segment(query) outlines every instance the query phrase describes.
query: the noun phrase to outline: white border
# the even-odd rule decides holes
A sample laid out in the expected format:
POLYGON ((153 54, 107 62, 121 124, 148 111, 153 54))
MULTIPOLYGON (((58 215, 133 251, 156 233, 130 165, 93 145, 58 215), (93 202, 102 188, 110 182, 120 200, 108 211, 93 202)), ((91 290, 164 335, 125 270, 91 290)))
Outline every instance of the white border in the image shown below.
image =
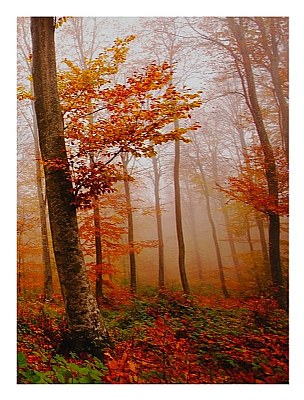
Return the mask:
POLYGON ((1 158, 1 230, 1 258, 2 262, 1 299, 1 361, 0 365, 1 391, 6 397, 26 400, 64 398, 80 399, 98 395, 102 398, 129 400, 170 399, 204 398, 209 400, 266 399, 298 399, 303 391, 304 363, 300 360, 303 356, 303 270, 303 228, 304 224, 303 211, 303 166, 301 162, 303 158, 303 88, 303 19, 299 2, 273 1, 257 0, 253 2, 235 1, 213 1, 208 4, 201 0, 174 1, 154 0, 148 3, 143 1, 133 1, 93 2, 90 9, 88 2, 62 1, 54 0, 49 2, 25 1, 9 1, 10 8, 3 13, 1 24, 2 51, 1 74, 1 108, 2 112, 1 137, 2 151, 1 158), (291 16, 291 173, 291 232, 290 237, 291 259, 290 265, 291 315, 291 373, 289 385, 118 385, 62 385, 15 385, 15 298, 15 278, 16 174, 15 162, 16 158, 15 131, 16 124, 15 99, 16 67, 16 17, 33 15, 122 16, 244 16, 254 15, 275 16, 291 16))

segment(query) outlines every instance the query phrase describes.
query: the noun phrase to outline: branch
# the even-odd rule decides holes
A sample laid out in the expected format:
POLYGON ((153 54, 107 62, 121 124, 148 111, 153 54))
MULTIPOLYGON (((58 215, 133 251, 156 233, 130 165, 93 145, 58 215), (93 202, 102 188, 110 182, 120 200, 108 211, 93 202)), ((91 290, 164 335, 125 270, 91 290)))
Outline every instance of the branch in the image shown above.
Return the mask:
POLYGON ((217 99, 223 97, 225 97, 229 95, 240 95, 245 98, 246 101, 246 95, 245 97, 244 93, 236 91, 230 91, 225 93, 224 93, 220 95, 216 96, 204 101, 205 104, 209 102, 217 99))
POLYGON ((86 116, 88 116, 98 112, 99 111, 103 110, 107 108, 105 105, 104 107, 102 107, 90 113, 86 114, 86 116))
POLYGON ((111 159, 107 161, 104 165, 106 165, 110 164, 123 150, 124 152, 123 147, 122 147, 115 153, 114 154, 111 158, 111 159))

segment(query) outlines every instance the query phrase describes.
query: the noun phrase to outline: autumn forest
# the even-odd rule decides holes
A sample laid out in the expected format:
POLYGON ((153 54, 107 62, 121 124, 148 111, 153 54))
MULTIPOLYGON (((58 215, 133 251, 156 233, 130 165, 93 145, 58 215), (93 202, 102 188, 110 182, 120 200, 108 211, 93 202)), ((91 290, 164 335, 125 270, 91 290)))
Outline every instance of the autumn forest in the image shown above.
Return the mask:
POLYGON ((285 384, 289 382, 288 297, 289 102, 288 97, 288 17, 17 17, 17 383, 22 384, 177 384, 285 384))

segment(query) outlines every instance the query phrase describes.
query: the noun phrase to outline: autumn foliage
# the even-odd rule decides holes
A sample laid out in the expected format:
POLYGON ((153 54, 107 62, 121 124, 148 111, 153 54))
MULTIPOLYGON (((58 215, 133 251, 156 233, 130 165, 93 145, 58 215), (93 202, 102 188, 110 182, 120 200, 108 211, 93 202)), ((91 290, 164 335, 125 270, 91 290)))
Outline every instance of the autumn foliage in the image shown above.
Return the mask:
POLYGON ((122 304, 112 303, 104 304, 101 313, 112 341, 112 347, 106 350, 103 362, 86 354, 79 355, 57 354, 57 348, 66 326, 62 311, 62 305, 58 299, 49 304, 44 304, 37 299, 29 306, 24 302, 19 304, 18 347, 18 382, 23 383, 196 383, 288 383, 288 324, 285 312, 278 309, 275 301, 271 299, 228 300, 199 296, 186 296, 179 292, 162 291, 158 294, 130 299, 128 303, 122 304))
MULTIPOLYGON (((124 38, 117 38, 112 46, 105 48, 93 58, 83 58, 80 62, 63 59, 57 71, 57 85, 64 126, 64 138, 67 157, 65 164, 60 157, 41 161, 39 155, 34 155, 46 170, 64 171, 68 177, 70 200, 67 207, 77 213, 77 240, 85 261, 83 277, 88 278, 98 301, 95 314, 102 325, 107 347, 101 349, 97 358, 85 351, 74 353, 61 346, 69 331, 67 312, 70 299, 63 300, 64 286, 59 287, 54 254, 50 251, 54 281, 54 296, 46 301, 41 294, 45 286, 38 218, 38 205, 30 206, 28 199, 36 197, 34 177, 27 187, 31 189, 22 198, 29 215, 18 214, 17 234, 18 254, 18 308, 17 379, 20 384, 44 383, 59 384, 280 384, 289 382, 288 348, 288 313, 275 296, 288 282, 284 274, 283 284, 272 282, 269 258, 272 242, 263 243, 264 223, 268 216, 288 217, 288 163, 284 149, 272 143, 280 143, 273 132, 268 154, 274 155, 271 163, 265 157, 265 148, 257 144, 246 147, 237 142, 233 148, 229 129, 220 137, 220 131, 226 129, 219 112, 203 117, 208 131, 208 117, 219 119, 213 131, 216 151, 204 140, 197 154, 201 174, 190 183, 183 176, 194 176, 189 155, 182 153, 181 176, 183 196, 182 200, 191 295, 186 291, 182 292, 173 275, 178 269, 178 256, 168 217, 172 213, 172 154, 166 148, 164 158, 159 151, 158 190, 151 170, 143 173, 143 179, 153 183, 161 204, 156 212, 150 192, 145 193, 147 211, 136 219, 135 229, 130 229, 129 218, 140 202, 134 185, 130 185, 133 205, 122 188, 135 180, 133 173, 122 161, 156 157, 159 146, 171 142, 190 143, 189 133, 194 132, 193 139, 201 126, 195 119, 199 114, 193 113, 202 106, 201 91, 175 85, 175 64, 166 61, 146 62, 135 68, 126 64, 129 48, 136 37, 132 35, 124 38), (214 266, 213 248, 204 236, 216 236, 215 230, 208 230, 204 213, 206 208, 215 215, 224 204, 212 189, 217 185, 217 177, 227 198, 227 217, 225 221, 230 241, 230 255, 221 215, 215 218, 223 257, 222 275, 226 280, 229 293, 225 299, 221 296, 221 282, 214 266), (142 271, 157 283, 157 271, 154 258, 138 257, 138 267, 134 274, 140 278, 136 290, 129 291, 128 285, 132 280, 129 255, 137 255, 146 249, 163 247, 165 251, 164 284, 158 288, 145 285, 142 271), (162 217, 166 239, 157 241, 155 214, 162 217), (242 163, 230 159, 234 176, 225 160, 235 153, 244 159, 242 163), (191 192, 191 184, 201 183, 204 179, 203 191, 191 192), (268 190, 272 182, 276 190, 268 190), (97 283, 103 288, 98 294, 97 283), (214 168, 221 162, 223 168, 214 168), (132 239, 126 237, 132 230, 132 239)), ((249 49, 255 68, 270 68, 261 47, 253 39, 249 49)), ((226 32, 218 31, 210 43, 222 40, 222 50, 229 49, 230 55, 237 51, 236 43, 226 38, 226 32)), ((17 97, 23 106, 35 100, 32 90, 20 85, 17 89, 17 97)), ((273 110, 264 106, 263 117, 275 126, 273 110)), ((257 143, 255 128, 249 117, 245 128, 253 132, 251 143, 257 143)), ((55 28, 63 29, 69 16, 53 20, 55 28)), ((286 246, 285 237, 277 240, 277 248, 282 254, 286 246)), ((31 128, 33 107, 23 113, 31 128)), ((272 96, 273 89, 266 78, 263 89, 272 96)), ((44 201, 47 208, 46 186, 42 176, 44 201)), ((33 55, 27 54, 25 58, 30 70, 33 55)), ((46 221, 48 238, 51 244, 50 223, 46 221)), ((219 101, 223 95, 205 101, 208 109, 208 101, 219 101)), ((79 276, 72 271, 65 280, 79 276)), ((237 65, 241 58, 237 53, 234 59, 237 65)), ((236 120, 241 115, 236 105, 236 120)), ((282 258, 282 266, 288 263, 282 258)))
POLYGON ((179 128, 173 126, 174 120, 190 120, 191 116, 190 112, 201 105, 200 92, 192 93, 187 90, 179 92, 172 83, 173 79, 173 71, 172 66, 165 62, 160 65, 153 63, 148 65, 137 72, 133 72, 123 83, 115 83, 113 77, 118 72, 120 65, 126 60, 127 44, 135 38, 131 36, 123 40, 117 39, 113 47, 105 50, 95 59, 86 61, 86 68, 82 69, 68 60, 63 60, 68 69, 58 73, 58 85, 65 122, 65 135, 69 150, 69 160, 72 173, 77 205, 91 205, 91 199, 102 193, 109 193, 113 191, 113 186, 117 181, 126 179, 117 156, 121 153, 128 153, 136 157, 150 157, 155 155, 154 146, 178 139, 188 141, 183 135, 191 130, 195 130, 200 126, 193 122, 185 124, 179 128))
POLYGON ((289 198, 288 183, 288 164, 285 155, 281 149, 277 148, 275 153, 277 169, 277 177, 279 185, 279 198, 277 199, 270 195, 267 188, 266 171, 266 161, 261 146, 251 146, 247 151, 244 163, 241 167, 241 173, 236 177, 229 177, 227 186, 221 188, 229 197, 249 205, 258 211, 266 214, 271 213, 282 215, 288 215, 288 202, 289 198))

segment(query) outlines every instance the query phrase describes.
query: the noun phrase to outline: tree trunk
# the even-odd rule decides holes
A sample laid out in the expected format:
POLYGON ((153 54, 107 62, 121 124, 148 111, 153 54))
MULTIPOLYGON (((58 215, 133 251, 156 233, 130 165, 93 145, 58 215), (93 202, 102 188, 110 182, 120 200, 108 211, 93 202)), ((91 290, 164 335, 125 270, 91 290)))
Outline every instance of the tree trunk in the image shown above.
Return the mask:
POLYGON ((229 295, 226 284, 223 265, 220 248, 215 225, 212 214, 210 202, 210 198, 206 180, 204 172, 201 165, 199 165, 202 181, 202 186, 204 193, 206 201, 207 214, 208 218, 211 228, 212 232, 212 236, 215 248, 220 278, 220 281, 223 294, 225 298, 229 298, 229 295))
POLYGON ((97 303, 91 291, 79 239, 76 210, 74 203, 73 189, 65 145, 63 130, 63 122, 57 90, 57 85, 53 17, 31 17, 31 29, 33 49, 33 80, 36 112, 39 135, 39 144, 44 166, 46 186, 46 194, 48 201, 49 217, 56 263, 61 287, 64 299, 68 326, 68 334, 60 347, 65 350, 78 352, 87 351, 102 358, 105 338, 101 325, 97 303))
POLYGON ((155 203, 155 207, 157 226, 158 248, 159 270, 159 288, 163 290, 165 286, 164 271, 164 243, 163 238, 162 219, 160 201, 159 189, 160 183, 160 174, 157 163, 157 158, 153 157, 152 159, 154 175, 154 189, 155 203))
POLYGON ((21 249, 22 243, 22 230, 21 232, 17 231, 17 294, 18 296, 22 296, 22 273, 23 261, 21 249))
POLYGON ((250 225, 249 220, 247 216, 245 216, 246 230, 247 239, 249 247, 251 253, 253 254, 254 250, 253 243, 251 235, 250 225))
MULTIPOLYGON (((178 243, 178 247, 179 253, 178 258, 181 281, 184 293, 189 295, 190 289, 187 278, 185 263, 185 249, 183 233, 182 221, 181 198, 179 177, 180 161, 180 141, 176 139, 175 144, 175 149, 174 172, 174 178, 175 200, 175 208, 176 228, 178 243)), ((178 122, 176 119, 175 123, 175 127, 178 128, 178 122)))
POLYGON ((41 230, 42 250, 42 257, 44 268, 44 300, 50 300, 53 295, 53 283, 51 263, 50 253, 50 249, 48 237, 47 226, 47 214, 46 197, 44 197, 43 192, 42 183, 44 178, 41 163, 41 157, 39 147, 38 129, 34 107, 33 103, 32 105, 34 114, 33 119, 33 126, 34 124, 33 133, 35 149, 35 156, 36 180, 37 192, 39 204, 40 226, 41 230))
POLYGON ((102 249, 101 232, 100 215, 100 211, 98 203, 98 199, 95 199, 93 207, 94 213, 94 218, 95 240, 95 251, 96 277, 95 285, 96 297, 98 304, 101 299, 102 299, 103 295, 102 278, 103 280, 102 267, 102 249))
POLYGON ((192 198, 193 194, 191 193, 191 189, 189 184, 190 183, 186 182, 187 195, 188 207, 188 212, 189 220, 191 228, 191 234, 194 247, 197 269, 197 274, 199 281, 202 281, 203 279, 202 261, 199 249, 198 237, 197 228, 197 221, 195 217, 195 205, 192 198))
MULTIPOLYGON (((229 245, 234 266, 237 279, 240 284, 241 280, 240 265, 239 263, 236 251, 235 244, 232 232, 231 231, 229 217, 228 213, 225 207, 225 203, 224 199, 223 194, 222 192, 219 192, 219 198, 221 209, 222 212, 224 217, 227 235, 229 245)), ((212 171, 213 177, 215 182, 219 182, 218 172, 216 158, 216 152, 213 151, 211 155, 212 163, 212 171)))
MULTIPOLYGON (((128 232, 128 243, 130 250, 129 256, 130 264, 130 283, 131 293, 135 294, 137 289, 136 263, 135 257, 134 244, 134 225, 132 208, 131 199, 130 186, 129 182, 126 178, 124 181, 124 185, 126 200, 127 210, 128 232)), ((128 156, 122 155, 121 157, 122 161, 124 174, 127 176, 128 174, 128 156)))
POLYGON ((194 211, 194 205, 190 197, 189 196, 190 202, 189 217, 192 228, 191 230, 192 234, 192 238, 194 246, 195 255, 197 268, 197 274, 199 281, 203 281, 203 274, 202 261, 199 249, 198 237, 197 226, 197 222, 195 218, 194 211))
POLYGON ((265 264, 265 267, 269 269, 269 260, 267 248, 267 244, 265 235, 264 228, 263 220, 260 215, 259 216, 257 212, 255 216, 255 217, 257 225, 259 232, 260 239, 262 252, 264 264, 265 264))
MULTIPOLYGON (((256 128, 264 154, 265 164, 265 170, 269 195, 278 203, 278 184, 275 159, 271 145, 265 128, 262 114, 258 99, 252 66, 242 24, 243 19, 241 17, 239 25, 234 18, 228 18, 228 24, 236 40, 240 52, 245 73, 248 90, 248 103, 256 128)), ((272 282, 274 286, 274 294, 281 308, 287 308, 287 302, 282 275, 280 255, 280 220, 279 215, 268 211, 269 223, 269 257, 271 270, 272 282)))
POLYGON ((237 279, 240 284, 241 280, 241 277, 240 266, 237 255, 234 238, 232 233, 231 230, 229 218, 227 210, 225 209, 225 205, 224 203, 222 194, 220 192, 220 202, 225 222, 226 230, 232 258, 234 266, 237 279))
MULTIPOLYGON (((95 287, 95 293, 98 304, 103 296, 102 277, 102 240, 100 228, 100 211, 98 201, 98 197, 94 197, 96 198, 91 202, 93 203, 94 221, 94 226, 95 234, 94 232, 95 246, 95 266, 96 270, 95 287)), ((87 58, 85 57, 84 48, 84 35, 83 18, 82 17, 78 18, 73 18, 72 23, 77 44, 79 55, 79 60, 82 70, 88 70, 87 60, 93 58, 93 51, 91 47, 91 51, 87 54, 87 58)), ((91 107, 89 118, 90 123, 93 125, 94 121, 94 116, 93 114, 94 108, 91 103, 91 100, 89 100, 91 107)), ((90 164, 94 164, 94 151, 89 153, 89 160, 90 164)), ((93 38, 92 47, 93 45, 95 34, 93 34, 93 38)))

